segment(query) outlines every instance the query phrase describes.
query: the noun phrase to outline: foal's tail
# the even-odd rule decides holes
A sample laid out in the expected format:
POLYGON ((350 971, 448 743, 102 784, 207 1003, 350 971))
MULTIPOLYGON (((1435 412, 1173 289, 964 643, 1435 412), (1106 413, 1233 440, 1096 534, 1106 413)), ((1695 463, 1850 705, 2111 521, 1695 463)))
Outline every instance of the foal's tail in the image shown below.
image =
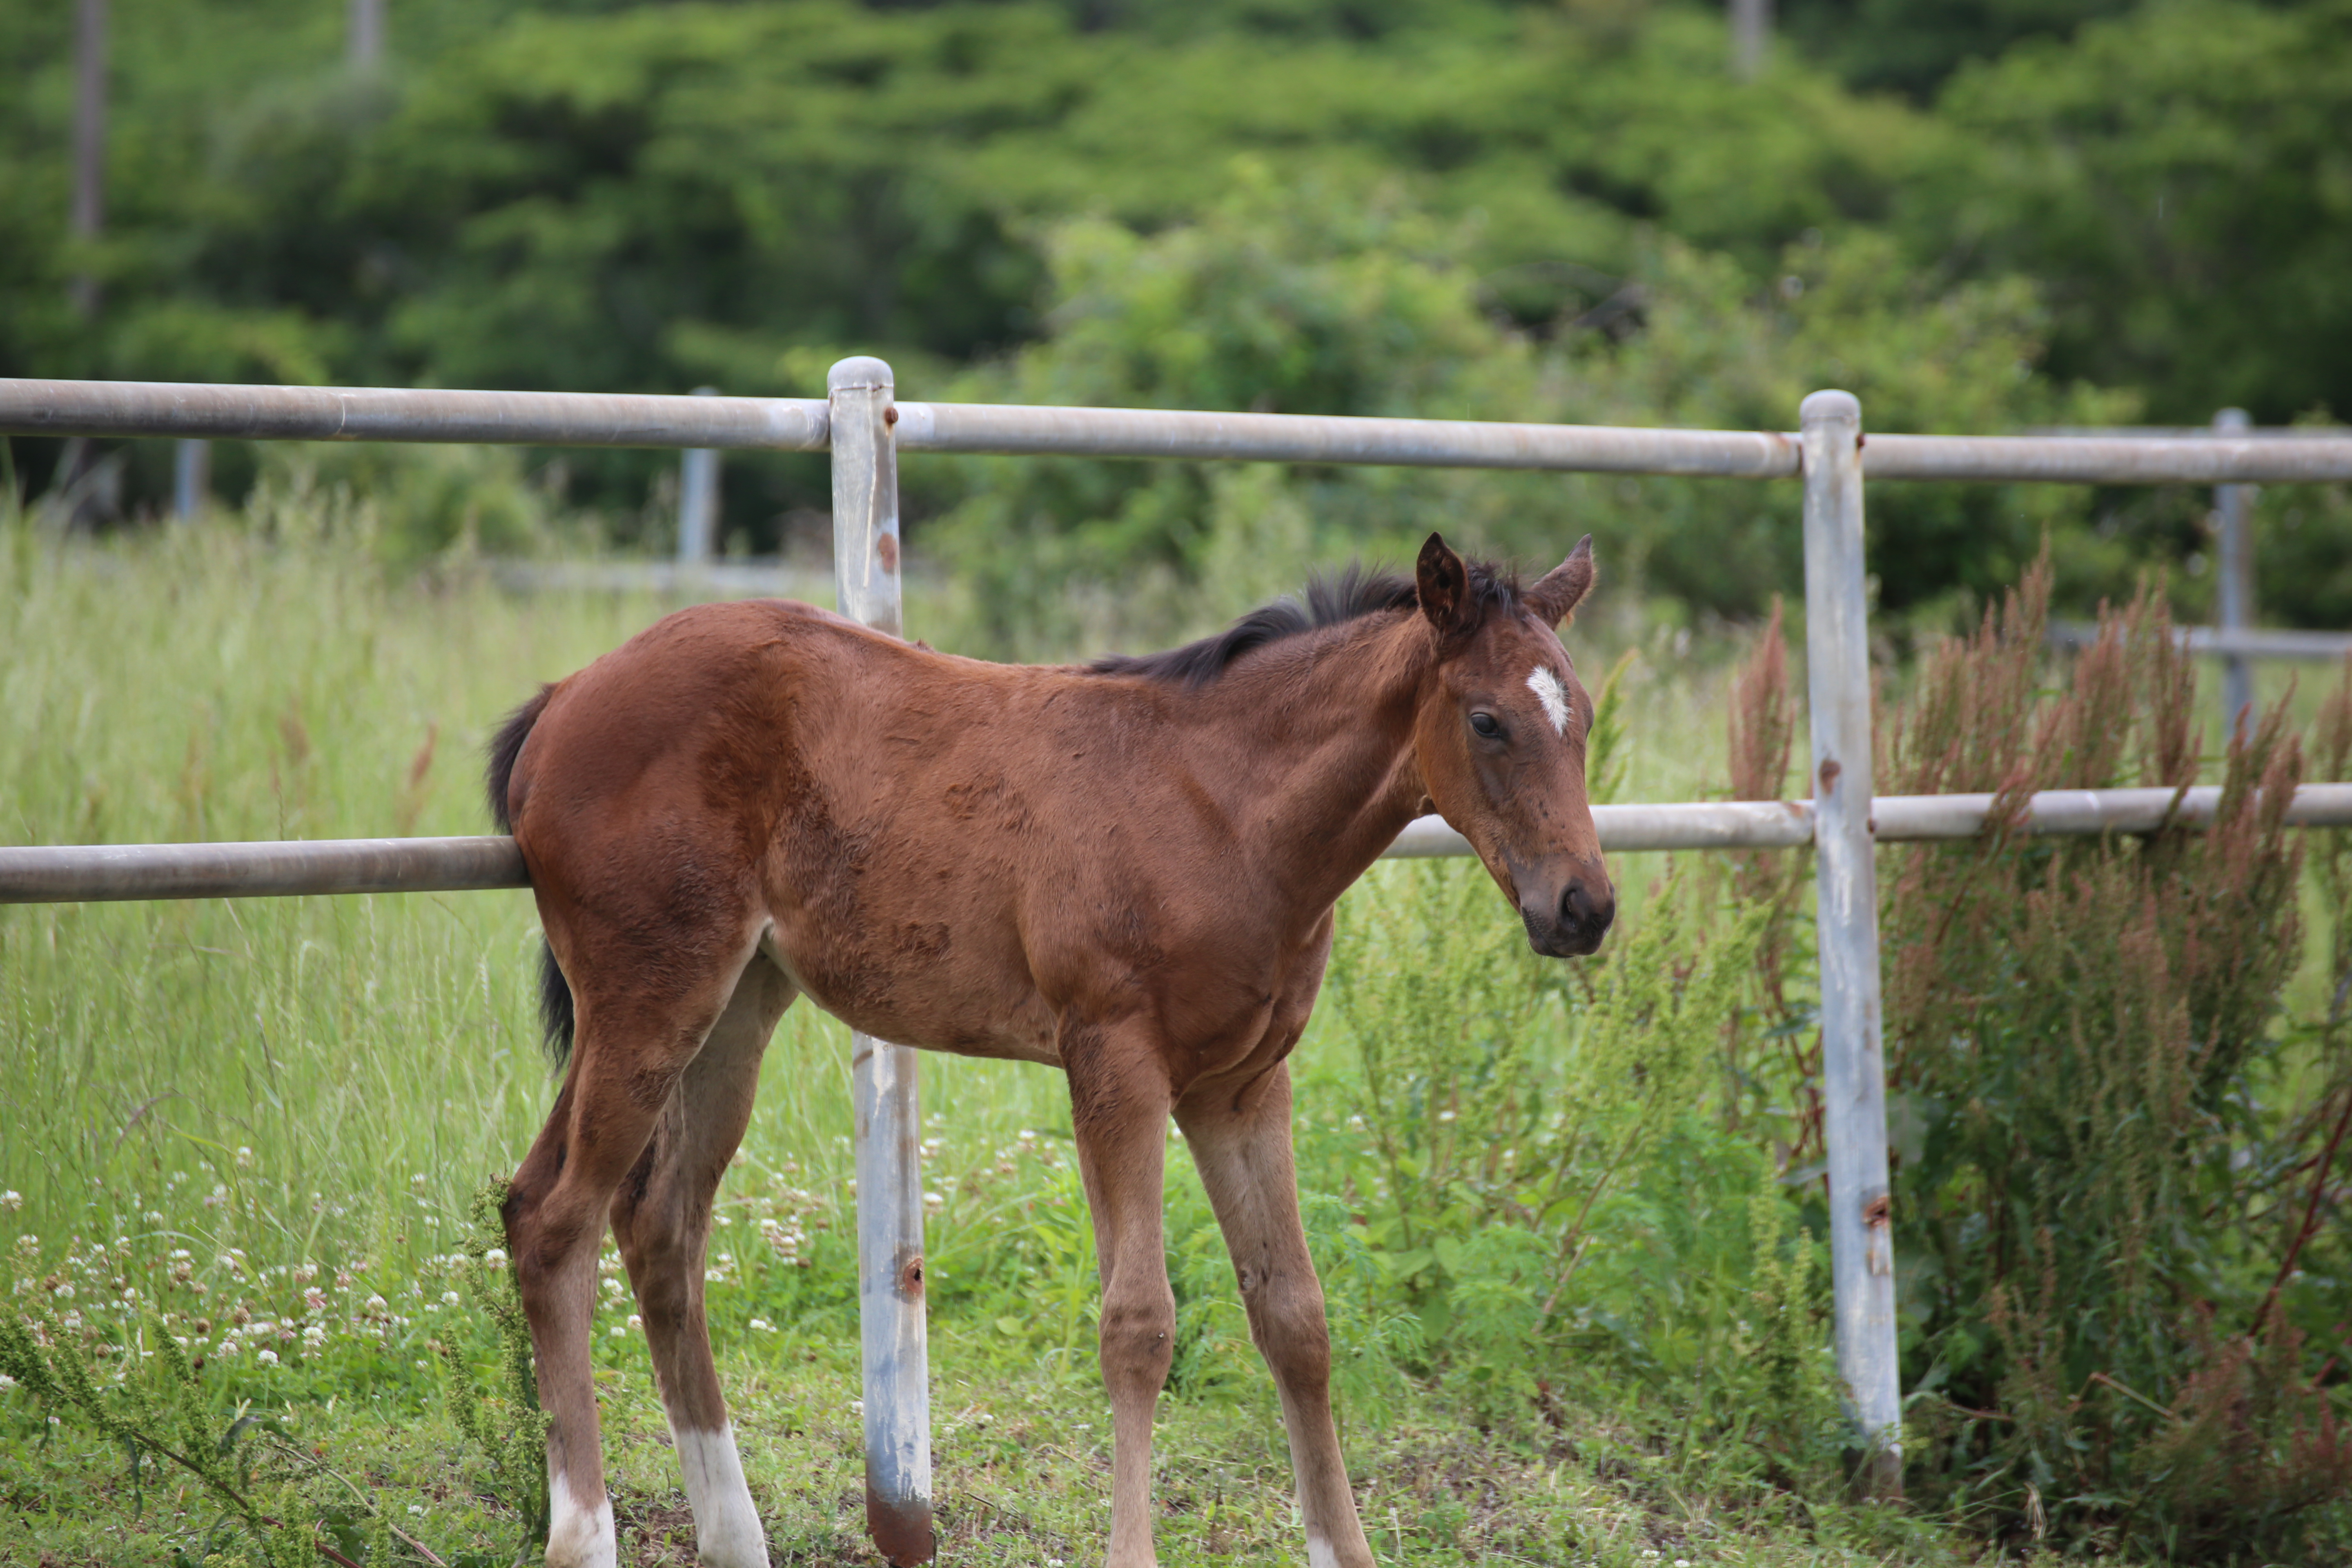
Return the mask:
POLYGON ((486 782, 490 814, 500 833, 512 834, 514 826, 509 796, 512 775, 523 745, 556 689, 551 683, 508 716, 489 745, 486 782))
MULTIPOLYGON (((511 713, 490 743, 486 782, 491 816, 502 833, 514 831, 509 790, 520 752, 556 688, 550 684, 511 713)), ((541 977, 541 1013, 545 1044, 559 1070, 567 1059, 573 1042, 575 1021, 573 996, 551 949, 543 944, 541 977)))

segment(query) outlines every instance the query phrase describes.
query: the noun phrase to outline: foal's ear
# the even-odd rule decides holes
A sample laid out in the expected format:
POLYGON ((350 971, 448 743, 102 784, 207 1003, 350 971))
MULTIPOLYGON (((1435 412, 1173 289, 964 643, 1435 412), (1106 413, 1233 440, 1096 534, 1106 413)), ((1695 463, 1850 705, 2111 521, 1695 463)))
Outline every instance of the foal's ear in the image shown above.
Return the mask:
POLYGON ((1556 628, 1567 619, 1592 585, 1595 572, 1591 551, 1591 536, 1586 535, 1562 564, 1542 577, 1522 595, 1522 605, 1556 628))
POLYGON ((1441 533, 1433 531, 1421 550, 1417 563, 1416 580, 1418 602, 1423 614, 1441 633, 1463 629, 1470 609, 1467 573, 1461 558, 1445 544, 1441 533))

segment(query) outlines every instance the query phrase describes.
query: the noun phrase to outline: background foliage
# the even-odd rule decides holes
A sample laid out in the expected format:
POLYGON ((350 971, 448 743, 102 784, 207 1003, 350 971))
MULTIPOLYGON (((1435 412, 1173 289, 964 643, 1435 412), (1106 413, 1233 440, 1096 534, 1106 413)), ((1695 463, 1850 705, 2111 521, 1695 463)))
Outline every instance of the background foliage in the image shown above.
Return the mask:
MULTIPOLYGON (((1969 431, 2140 418, 2200 424, 2229 402, 2272 424, 2352 405, 2352 310, 2333 282, 2352 239, 2349 0, 2154 0, 1979 8, 1937 0, 1795 0, 1769 70, 1735 84, 1714 12, 1665 0, 1040 0, 886 6, 814 0, 698 5, 404 0, 384 70, 362 79, 341 61, 339 10, 293 0, 125 0, 117 6, 107 230, 94 246, 66 234, 71 73, 65 10, 0 3, 0 49, 23 86, 0 110, 0 374, 812 395, 839 353, 885 353, 910 395, 1051 395, 1225 407, 1786 426, 1803 391, 1834 382, 1861 393, 1873 427, 1969 431), (67 303, 75 275, 102 286, 93 315, 67 303)), ((1642 517, 1651 585, 1695 608, 1746 617, 1797 579, 1786 520, 1740 488, 1242 476, 1223 498, 1197 473, 926 478, 911 468, 919 556, 926 511, 952 514, 939 546, 988 595, 1011 590, 971 542, 1020 534, 1034 594, 987 611, 1003 634, 1066 585, 1196 583, 1210 539, 1263 513, 1279 545, 1357 552, 1442 510, 1512 546, 1564 510, 1642 517)), ((1944 490, 1873 501, 1886 607, 1948 620, 1950 595, 1995 593, 2054 528, 2062 605, 2127 593, 2132 563, 2173 558, 2183 612, 2201 607, 2202 520, 2187 500, 1944 490)), ((569 455, 546 489, 620 542, 662 542, 652 454, 569 455)), ((778 457, 728 464, 725 538, 772 550, 825 503, 821 464, 778 457)), ((2352 624, 2352 584, 2283 568, 2272 612, 2305 624, 2352 624)), ((2352 557, 2342 505, 2302 505, 2292 553, 2352 557)), ((132 511, 165 487, 159 446, 131 452, 132 511)), ((55 444, 17 442, 21 481, 37 489, 58 462, 55 444)), ((228 449, 221 483, 241 495, 252 458, 228 449)))

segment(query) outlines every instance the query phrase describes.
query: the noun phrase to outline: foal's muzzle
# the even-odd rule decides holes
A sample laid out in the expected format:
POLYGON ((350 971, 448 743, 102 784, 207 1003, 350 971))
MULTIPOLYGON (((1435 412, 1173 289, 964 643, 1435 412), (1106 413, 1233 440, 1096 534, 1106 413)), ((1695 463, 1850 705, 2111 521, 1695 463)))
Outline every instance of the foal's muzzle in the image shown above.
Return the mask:
POLYGON ((1571 878, 1553 900, 1531 907, 1523 903, 1521 911, 1530 944, 1538 953, 1557 957, 1589 955, 1598 950, 1615 916, 1614 888, 1604 876, 1593 879, 1571 878))

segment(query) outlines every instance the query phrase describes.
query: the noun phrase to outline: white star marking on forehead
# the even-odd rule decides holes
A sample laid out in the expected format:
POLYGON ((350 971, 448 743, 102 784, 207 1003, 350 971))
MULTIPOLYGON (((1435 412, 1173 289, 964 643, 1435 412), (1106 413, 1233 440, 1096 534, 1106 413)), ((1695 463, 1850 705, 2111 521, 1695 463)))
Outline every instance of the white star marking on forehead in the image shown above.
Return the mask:
POLYGON ((1564 689, 1558 676, 1548 667, 1537 666, 1525 682, 1538 699, 1557 733, 1564 735, 1570 718, 1570 707, 1564 689))

